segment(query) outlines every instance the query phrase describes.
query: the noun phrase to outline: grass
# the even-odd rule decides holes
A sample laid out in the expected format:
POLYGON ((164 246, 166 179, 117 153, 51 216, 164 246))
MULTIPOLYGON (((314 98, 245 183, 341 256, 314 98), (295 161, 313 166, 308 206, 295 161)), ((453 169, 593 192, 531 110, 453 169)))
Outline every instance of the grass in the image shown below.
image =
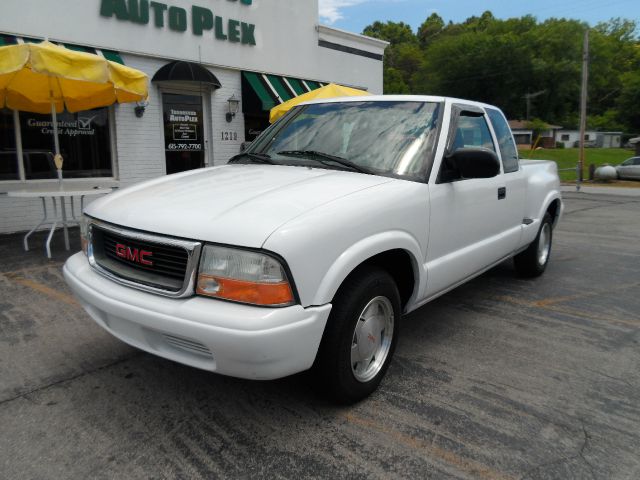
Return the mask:
MULTIPOLYGON (((522 149, 519 151, 521 159, 531 159, 552 160, 556 162, 559 170, 566 169, 573 169, 559 172, 560 177, 563 182, 575 182, 576 178, 576 168, 579 156, 579 148, 570 148, 568 149, 536 149, 538 150, 522 149)), ((584 175, 584 179, 588 178, 588 169, 590 164, 594 164, 596 167, 604 164, 617 165, 621 163, 628 158, 634 156, 634 152, 630 150, 619 148, 585 148, 584 175)))

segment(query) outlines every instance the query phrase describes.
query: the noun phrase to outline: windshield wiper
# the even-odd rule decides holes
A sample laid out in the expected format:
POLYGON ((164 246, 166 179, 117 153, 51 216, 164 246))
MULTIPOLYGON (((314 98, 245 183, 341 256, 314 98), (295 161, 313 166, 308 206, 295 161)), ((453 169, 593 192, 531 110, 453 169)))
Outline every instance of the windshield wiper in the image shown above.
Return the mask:
POLYGON ((276 164, 278 163, 271 159, 270 155, 266 154, 258 153, 243 152, 237 155, 236 155, 229 160, 228 163, 239 163, 240 159, 244 157, 248 157, 252 162, 259 163, 272 164, 276 164))
POLYGON ((358 165, 344 158, 313 150, 286 150, 277 152, 278 155, 297 157, 306 157, 319 162, 325 165, 327 161, 333 162, 352 169, 360 173, 373 174, 373 172, 366 168, 358 165))

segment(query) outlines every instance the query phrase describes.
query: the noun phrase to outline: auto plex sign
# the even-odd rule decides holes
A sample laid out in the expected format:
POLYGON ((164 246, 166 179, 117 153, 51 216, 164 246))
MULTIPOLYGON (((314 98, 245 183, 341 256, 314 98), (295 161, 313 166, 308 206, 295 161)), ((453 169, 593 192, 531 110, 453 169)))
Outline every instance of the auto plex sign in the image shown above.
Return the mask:
MULTIPOLYGON (((158 28, 167 28, 179 32, 186 32, 190 24, 192 34, 200 36, 208 34, 218 40, 233 42, 251 46, 256 45, 255 36, 255 25, 233 19, 228 19, 215 15, 212 10, 204 7, 192 5, 189 12, 187 9, 155 1, 143 0, 101 0, 100 15, 147 26, 151 22, 158 28)), ((247 6, 252 4, 252 0, 225 0, 240 3, 247 6)))

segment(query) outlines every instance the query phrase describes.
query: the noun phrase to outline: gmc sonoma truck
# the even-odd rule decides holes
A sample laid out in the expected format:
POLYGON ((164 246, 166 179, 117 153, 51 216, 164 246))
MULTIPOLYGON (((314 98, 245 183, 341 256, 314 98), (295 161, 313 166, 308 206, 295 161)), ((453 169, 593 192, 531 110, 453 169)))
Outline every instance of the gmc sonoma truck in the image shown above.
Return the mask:
POLYGON ((374 392, 388 368, 398 340, 400 317, 511 257, 520 276, 534 277, 542 274, 549 260, 553 230, 563 209, 555 162, 519 160, 512 134, 501 111, 492 106, 464 100, 426 96, 374 96, 311 102, 298 106, 264 132, 247 149, 224 165, 180 173, 137 184, 93 202, 86 208, 81 227, 82 251, 69 258, 64 267, 65 279, 90 316, 111 334, 135 347, 184 364, 222 374, 251 379, 273 379, 312 369, 325 390, 337 401, 354 402, 374 392))

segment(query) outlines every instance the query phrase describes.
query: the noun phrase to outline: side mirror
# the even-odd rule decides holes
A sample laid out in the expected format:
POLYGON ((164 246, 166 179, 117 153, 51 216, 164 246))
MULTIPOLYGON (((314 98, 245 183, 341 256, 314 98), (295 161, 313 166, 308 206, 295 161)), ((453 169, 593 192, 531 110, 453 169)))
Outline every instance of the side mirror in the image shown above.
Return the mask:
POLYGON ((455 150, 444 158, 445 168, 443 171, 442 181, 449 181, 458 179, 491 178, 499 174, 500 170, 500 162, 495 152, 489 149, 479 147, 477 148, 460 148, 455 150))

